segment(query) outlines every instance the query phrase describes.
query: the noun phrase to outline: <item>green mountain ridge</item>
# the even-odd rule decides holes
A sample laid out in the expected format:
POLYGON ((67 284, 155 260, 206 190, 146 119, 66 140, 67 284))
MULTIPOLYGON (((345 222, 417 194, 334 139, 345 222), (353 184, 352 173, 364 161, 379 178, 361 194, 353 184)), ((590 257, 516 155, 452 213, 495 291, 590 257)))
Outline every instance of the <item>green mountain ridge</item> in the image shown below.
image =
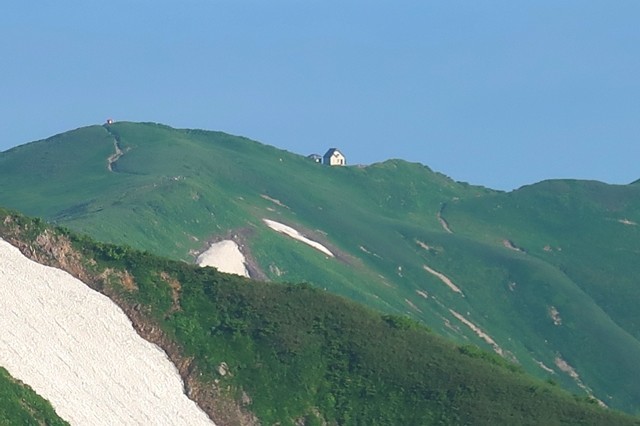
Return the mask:
POLYGON ((126 312, 141 335, 162 347, 177 366, 186 383, 189 395, 220 425, 282 424, 291 425, 352 424, 356 425, 437 424, 525 424, 638 425, 640 420, 598 406, 593 399, 577 398, 550 384, 531 379, 515 366, 497 356, 481 351, 473 345, 456 346, 405 317, 384 315, 355 303, 310 286, 259 282, 155 256, 125 247, 103 244, 0 208, 0 236, 40 263, 61 268, 83 279, 93 288, 108 296, 126 312))
POLYGON ((609 406, 635 413, 640 412, 640 385, 629 379, 640 374, 639 312, 633 307, 640 297, 636 257, 640 202, 638 185, 613 185, 584 181, 545 181, 507 193, 456 182, 421 165, 396 159, 364 167, 324 167, 296 154, 219 132, 173 129, 164 125, 125 123, 82 128, 0 153, 0 204, 90 235, 98 240, 124 244, 190 263, 212 240, 235 239, 263 277, 274 281, 303 282, 349 298, 389 314, 409 316, 455 342, 474 344, 499 353, 538 378, 553 380, 573 392, 592 394, 609 406), (310 247, 267 228, 263 218, 290 225, 338 254, 330 259, 310 247))

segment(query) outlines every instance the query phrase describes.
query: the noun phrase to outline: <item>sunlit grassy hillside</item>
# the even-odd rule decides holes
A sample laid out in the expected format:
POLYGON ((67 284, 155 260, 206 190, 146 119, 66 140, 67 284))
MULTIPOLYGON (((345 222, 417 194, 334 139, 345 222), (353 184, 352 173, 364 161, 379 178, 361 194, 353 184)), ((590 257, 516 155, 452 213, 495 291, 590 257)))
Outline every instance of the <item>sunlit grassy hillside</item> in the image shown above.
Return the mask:
POLYGON ((327 167, 313 163, 304 156, 220 132, 174 129, 159 124, 122 123, 79 129, 0 153, 0 203, 108 242, 120 243, 191 263, 210 241, 234 239, 252 264, 254 277, 282 282, 304 282, 328 292, 341 295, 388 314, 410 316, 444 337, 493 351, 537 377, 558 383, 573 392, 594 396, 609 406, 640 413, 640 383, 630 378, 640 376, 639 310, 633 308, 640 298, 636 277, 640 275, 640 264, 634 260, 639 250, 640 185, 612 186, 594 182, 564 181, 545 182, 506 193, 460 183, 418 164, 395 160, 363 167, 327 167), (334 258, 270 229, 262 219, 272 219, 292 227, 333 251, 334 258))

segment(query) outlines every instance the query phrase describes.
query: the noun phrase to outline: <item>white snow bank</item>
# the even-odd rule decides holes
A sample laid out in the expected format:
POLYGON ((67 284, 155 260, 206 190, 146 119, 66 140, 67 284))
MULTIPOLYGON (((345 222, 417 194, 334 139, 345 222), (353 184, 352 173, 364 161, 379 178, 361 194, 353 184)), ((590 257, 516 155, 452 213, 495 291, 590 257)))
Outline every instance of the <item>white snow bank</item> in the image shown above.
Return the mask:
POLYGON ((459 320, 473 331, 482 339, 487 343, 492 346, 495 352, 500 355, 504 357, 504 352, 500 346, 496 343, 494 339, 476 325, 467 319, 461 314, 449 308, 450 313, 452 314, 459 320))
POLYGON ((426 271, 440 279, 440 280, 452 290, 457 293, 464 295, 460 288, 455 285, 448 277, 441 273, 433 269, 426 265, 423 265, 423 267, 426 271))
POLYGON ((245 257, 241 252, 237 243, 231 240, 224 240, 210 245, 210 248, 203 253, 197 258, 196 263, 200 266, 211 266, 216 267, 219 271, 249 277, 249 273, 246 267, 245 257))
POLYGON ((58 414, 73 425, 212 425, 206 414, 183 393, 183 383, 175 367, 161 349, 143 339, 136 333, 125 313, 109 299, 63 271, 41 265, 28 259, 14 247, 0 238, 0 363, 14 377, 28 384, 39 394, 50 401, 58 414))
POLYGON ((335 257, 333 253, 323 245, 319 243, 309 239, 301 234, 300 232, 293 228, 278 222, 272 220, 266 219, 262 219, 271 229, 289 236, 306 244, 322 252, 331 257, 335 257))

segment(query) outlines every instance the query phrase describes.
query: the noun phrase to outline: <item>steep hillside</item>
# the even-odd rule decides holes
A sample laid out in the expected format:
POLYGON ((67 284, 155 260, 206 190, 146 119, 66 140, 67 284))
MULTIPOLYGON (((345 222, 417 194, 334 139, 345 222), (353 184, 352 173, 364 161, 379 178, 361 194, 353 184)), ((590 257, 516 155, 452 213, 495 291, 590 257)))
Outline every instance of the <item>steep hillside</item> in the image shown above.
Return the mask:
MULTIPOLYGON (((219 425, 248 424, 316 425, 325 424, 395 425, 400 424, 524 424, 639 425, 639 420, 599 407, 595 400, 573 397, 551 384, 533 380, 503 359, 469 346, 457 347, 407 318, 381 314, 311 286, 257 282, 126 248, 98 243, 0 209, 0 236, 35 261, 67 270, 116 302, 130 318, 139 334, 162 347, 177 366, 191 395, 219 425)), ((95 311, 96 321, 111 324, 101 316, 105 309, 95 311)), ((18 295, 29 291, 29 285, 22 285, 13 292, 18 295)), ((64 387, 63 376, 49 379, 64 387)), ((67 291, 67 284, 58 284, 61 295, 67 291)), ((67 352, 52 351, 51 356, 66 356, 67 352)), ((113 377, 102 375, 106 387, 113 377)), ((52 333, 59 322, 50 320, 52 333)), ((32 333, 24 328, 25 338, 32 338, 32 333)), ((95 351, 94 356, 99 360, 104 354, 95 351)), ((67 402, 77 403, 76 397, 69 397, 67 402)), ((2 270, 11 271, 12 262, 2 270)), ((77 346, 85 346, 86 342, 79 340, 77 346)))
POLYGON ((68 424, 57 416, 50 404, 35 393, 32 389, 10 376, 4 368, 0 367, 0 424, 5 425, 34 425, 43 424, 51 426, 62 426, 68 424))
POLYGON ((613 399, 612 384, 619 390, 626 390, 620 396, 631 406, 638 406, 635 384, 625 378, 629 371, 633 371, 639 360, 640 316, 637 306, 640 296, 640 287, 636 278, 640 272, 637 260, 640 243, 640 189, 637 185, 613 186, 595 182, 569 181, 549 181, 520 189, 509 194, 497 194, 481 199, 468 199, 450 203, 446 209, 446 215, 456 232, 496 245, 507 244, 518 248, 522 261, 544 263, 547 270, 559 278, 552 280, 517 280, 519 285, 516 292, 528 292, 521 302, 523 312, 537 299, 541 305, 546 305, 554 323, 547 322, 545 336, 563 354, 578 346, 582 348, 579 356, 573 355, 573 364, 582 374, 582 379, 595 388, 608 389, 607 401, 613 399), (562 282, 574 289, 573 293, 560 294, 556 286, 562 282), (590 333, 582 333, 583 329, 590 329, 590 333))
POLYGON ((252 278, 285 282, 303 282, 362 303, 385 313, 410 316, 445 337, 491 350, 539 378, 551 380, 576 393, 592 395, 608 405, 636 413, 640 412, 640 383, 629 378, 640 376, 640 329, 635 305, 640 296, 635 280, 640 273, 640 265, 632 260, 638 249, 637 225, 640 221, 638 185, 616 186, 587 182, 547 182, 505 193, 459 183, 417 164, 394 160, 365 167, 325 167, 300 156, 246 139, 217 132, 178 130, 157 124, 117 123, 107 126, 90 126, 0 153, 0 203, 105 241, 124 244, 190 263, 213 242, 235 241, 246 260, 246 267, 252 278))
POLYGON ((204 413, 183 394, 183 384, 177 371, 162 351, 139 336, 124 313, 110 300, 67 273, 29 260, 13 246, 0 239, 0 307, 3 313, 0 319, 0 363, 15 377, 27 383, 50 401, 60 416, 75 425, 130 424, 197 425, 214 425, 204 413))

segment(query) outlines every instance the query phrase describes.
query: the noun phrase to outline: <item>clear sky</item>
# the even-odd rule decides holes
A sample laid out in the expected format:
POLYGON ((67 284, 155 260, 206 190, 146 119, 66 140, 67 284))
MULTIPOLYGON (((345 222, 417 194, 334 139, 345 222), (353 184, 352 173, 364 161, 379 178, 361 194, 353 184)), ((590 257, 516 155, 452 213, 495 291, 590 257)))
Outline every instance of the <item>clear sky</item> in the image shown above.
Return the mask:
POLYGON ((328 147, 340 147, 351 163, 367 164, 395 157, 422 163, 457 180, 508 190, 545 179, 569 177, 627 184, 640 176, 640 1, 444 1, 218 0, 23 1, 3 2, 0 13, 0 150, 82 126, 101 123, 108 119, 158 122, 177 127, 210 129, 241 135, 300 154, 323 153, 328 147))

